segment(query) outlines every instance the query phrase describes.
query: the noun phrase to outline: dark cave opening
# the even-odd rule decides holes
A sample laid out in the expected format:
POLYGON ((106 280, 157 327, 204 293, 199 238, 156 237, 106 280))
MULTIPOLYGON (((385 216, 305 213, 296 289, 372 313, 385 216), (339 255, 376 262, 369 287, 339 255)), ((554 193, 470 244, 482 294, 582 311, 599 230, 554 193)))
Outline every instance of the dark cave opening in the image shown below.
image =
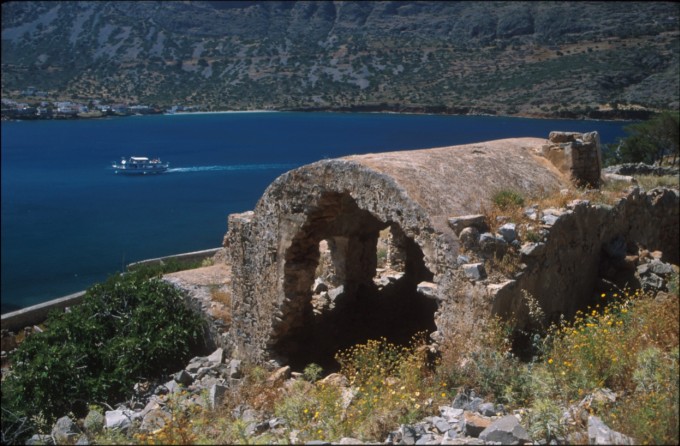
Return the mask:
POLYGON ((285 324, 272 344, 271 352, 296 371, 302 371, 310 362, 322 366, 326 373, 336 371, 339 366, 334 357, 338 351, 369 340, 381 338, 398 345, 407 345, 417 332, 435 332, 434 314, 437 309, 437 302, 417 292, 417 285, 423 281, 431 281, 433 276, 424 263, 424 255, 417 243, 405 235, 397 223, 381 221, 367 211, 360 209, 348 194, 327 194, 316 209, 310 213, 305 224, 286 253, 284 288, 289 305, 283 317, 285 324))

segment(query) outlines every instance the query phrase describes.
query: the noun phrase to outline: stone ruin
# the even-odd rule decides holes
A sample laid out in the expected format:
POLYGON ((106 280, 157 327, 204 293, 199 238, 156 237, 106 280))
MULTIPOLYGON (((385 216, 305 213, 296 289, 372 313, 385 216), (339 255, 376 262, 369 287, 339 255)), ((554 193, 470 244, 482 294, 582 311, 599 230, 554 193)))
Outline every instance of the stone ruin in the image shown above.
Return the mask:
POLYGON ((422 330, 429 334, 434 346, 460 324, 475 324, 478 319, 493 314, 516 318, 518 324, 528 324, 525 295, 536 296, 548 320, 571 315, 593 301, 597 288, 615 282, 620 272, 630 272, 632 250, 663 251, 663 261, 678 264, 678 192, 658 189, 645 194, 637 189, 613 206, 597 205, 582 200, 562 209, 544 210, 533 215, 539 240, 519 242, 520 230, 511 224, 495 235, 489 231, 481 211, 491 208, 491 197, 500 190, 514 190, 528 197, 559 191, 574 183, 594 187, 599 186, 601 163, 598 133, 585 134, 553 132, 548 140, 536 138, 507 139, 452 147, 362 155, 321 161, 284 173, 268 187, 253 211, 230 215, 225 240, 232 272, 231 326, 229 336, 234 356, 262 363, 287 364, 299 370, 311 362, 329 366, 336 351, 378 336, 402 344, 422 330), (501 258, 511 245, 519 253, 518 266, 510 276, 485 271, 486 261, 501 258))

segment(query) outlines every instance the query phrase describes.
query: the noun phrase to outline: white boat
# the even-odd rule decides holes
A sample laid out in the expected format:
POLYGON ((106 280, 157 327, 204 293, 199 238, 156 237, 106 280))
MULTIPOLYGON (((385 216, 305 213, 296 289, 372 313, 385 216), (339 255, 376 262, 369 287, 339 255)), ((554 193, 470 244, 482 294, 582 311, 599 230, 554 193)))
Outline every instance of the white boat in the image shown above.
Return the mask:
POLYGON ((158 158, 150 159, 146 157, 134 157, 122 158, 118 164, 114 162, 112 166, 116 174, 137 175, 157 174, 165 172, 169 167, 169 163, 163 162, 158 158))

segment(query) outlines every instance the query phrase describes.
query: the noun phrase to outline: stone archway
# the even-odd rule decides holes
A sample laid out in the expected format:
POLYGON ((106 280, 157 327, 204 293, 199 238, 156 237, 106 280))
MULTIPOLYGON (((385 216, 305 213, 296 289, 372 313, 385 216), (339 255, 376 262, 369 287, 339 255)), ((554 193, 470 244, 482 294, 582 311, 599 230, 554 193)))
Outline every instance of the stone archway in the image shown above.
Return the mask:
POLYGON ((342 159, 321 161, 284 173, 269 186, 252 212, 230 215, 226 244, 229 248, 233 279, 231 339, 235 356, 261 363, 289 364, 299 369, 310 362, 330 362, 335 350, 372 337, 387 337, 396 342, 406 341, 416 330, 428 331, 435 343, 457 323, 474 323, 459 318, 473 310, 490 311, 490 297, 483 284, 468 286, 457 259, 459 241, 447 218, 474 213, 501 187, 526 192, 537 190, 559 190, 568 180, 539 153, 546 140, 523 138, 444 148, 355 156, 342 159), (388 252, 381 253, 397 271, 391 277, 378 271, 378 239, 389 228, 388 252), (335 279, 315 287, 319 265, 332 265, 335 279), (320 244, 327 253, 321 256, 320 244))
POLYGON ((335 366, 333 356, 339 350, 367 340, 383 337, 392 342, 405 344, 419 331, 433 332, 436 328, 434 320, 437 303, 415 291, 419 282, 432 280, 433 275, 425 265, 422 252, 416 243, 405 235, 397 223, 381 221, 369 212, 360 208, 348 193, 329 192, 322 195, 315 209, 310 212, 285 254, 283 285, 286 301, 296 303, 288 307, 274 328, 276 334, 270 348, 273 354, 299 370, 311 362, 318 363, 328 370, 335 366), (389 228, 388 254, 392 260, 388 274, 384 268, 378 269, 377 243, 381 232, 389 228), (319 251, 319 244, 326 246, 326 254, 319 251))

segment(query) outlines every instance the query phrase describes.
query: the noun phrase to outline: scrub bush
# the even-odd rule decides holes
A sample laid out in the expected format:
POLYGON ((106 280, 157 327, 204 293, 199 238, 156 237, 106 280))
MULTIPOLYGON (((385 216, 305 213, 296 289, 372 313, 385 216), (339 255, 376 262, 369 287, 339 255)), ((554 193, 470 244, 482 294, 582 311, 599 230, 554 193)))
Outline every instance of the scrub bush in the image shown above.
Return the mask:
POLYGON ((518 207, 524 205, 524 197, 519 193, 515 191, 511 190, 505 190, 505 189, 497 192, 493 195, 492 200, 493 204, 497 206, 500 210, 506 209, 512 207, 518 207))
POLYGON ((182 367, 193 354, 205 348, 202 321, 186 307, 181 293, 171 285, 142 273, 129 273, 109 278, 105 283, 95 285, 88 290, 82 304, 73 307, 70 312, 52 312, 45 323, 46 331, 29 336, 11 356, 12 372, 2 383, 3 436, 6 430, 4 411, 9 411, 15 418, 27 420, 40 430, 48 429, 57 418, 70 412, 83 417, 89 404, 120 401, 130 393, 134 384, 143 379, 156 379, 182 367))
POLYGON ((534 369, 534 382, 532 392, 536 403, 550 401, 557 407, 566 407, 577 402, 601 388, 611 389, 618 397, 609 407, 590 406, 590 411, 602 417, 606 424, 644 444, 677 444, 679 419, 678 346, 678 295, 653 298, 649 293, 625 291, 601 294, 602 303, 578 313, 573 322, 565 322, 552 328, 546 340, 546 354, 534 369))

